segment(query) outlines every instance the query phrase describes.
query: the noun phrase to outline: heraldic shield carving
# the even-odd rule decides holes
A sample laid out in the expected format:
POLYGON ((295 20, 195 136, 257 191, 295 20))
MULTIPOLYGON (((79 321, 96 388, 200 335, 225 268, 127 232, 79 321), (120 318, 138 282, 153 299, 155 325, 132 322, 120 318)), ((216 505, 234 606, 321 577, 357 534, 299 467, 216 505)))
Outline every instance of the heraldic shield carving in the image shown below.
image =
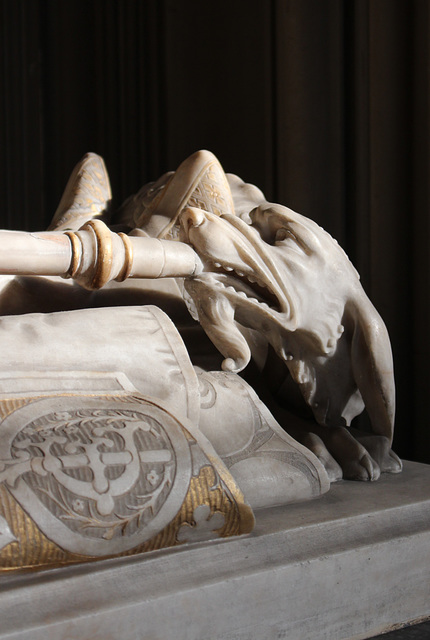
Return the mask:
POLYGON ((233 479, 204 437, 186 420, 178 419, 158 401, 135 394, 115 396, 104 395, 87 397, 63 394, 52 397, 2 400, 2 408, 7 414, 0 426, 2 433, 0 444, 0 568, 11 568, 87 560, 94 558, 132 553, 169 546, 196 539, 206 539, 249 532, 253 525, 253 515, 233 479))

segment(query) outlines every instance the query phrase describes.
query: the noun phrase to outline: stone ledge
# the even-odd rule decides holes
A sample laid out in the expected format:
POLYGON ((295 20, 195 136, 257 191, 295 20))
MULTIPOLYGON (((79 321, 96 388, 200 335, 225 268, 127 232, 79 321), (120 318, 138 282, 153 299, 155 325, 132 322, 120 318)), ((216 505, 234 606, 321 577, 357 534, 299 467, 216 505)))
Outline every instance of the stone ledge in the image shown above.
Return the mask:
POLYGON ((404 472, 394 476, 384 476, 376 483, 341 482, 333 486, 329 493, 311 502, 261 510, 256 513, 257 525, 253 533, 247 537, 203 543, 126 558, 49 570, 38 573, 6 573, 0 577, 0 639, 53 640, 103 639, 108 640, 267 640, 286 638, 290 640, 347 640, 368 638, 405 623, 430 617, 430 466, 406 462, 404 472))

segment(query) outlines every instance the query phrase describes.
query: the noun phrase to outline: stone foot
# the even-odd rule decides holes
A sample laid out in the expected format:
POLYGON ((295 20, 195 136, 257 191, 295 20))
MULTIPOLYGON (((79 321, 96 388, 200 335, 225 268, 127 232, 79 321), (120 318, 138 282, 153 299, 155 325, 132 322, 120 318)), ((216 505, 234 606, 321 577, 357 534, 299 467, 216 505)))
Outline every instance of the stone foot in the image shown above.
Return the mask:
POLYGON ((369 434, 363 435, 355 436, 360 443, 368 451, 372 458, 376 461, 380 468, 381 472, 394 473, 399 473, 402 469, 402 462, 400 459, 391 448, 389 439, 383 436, 369 434))

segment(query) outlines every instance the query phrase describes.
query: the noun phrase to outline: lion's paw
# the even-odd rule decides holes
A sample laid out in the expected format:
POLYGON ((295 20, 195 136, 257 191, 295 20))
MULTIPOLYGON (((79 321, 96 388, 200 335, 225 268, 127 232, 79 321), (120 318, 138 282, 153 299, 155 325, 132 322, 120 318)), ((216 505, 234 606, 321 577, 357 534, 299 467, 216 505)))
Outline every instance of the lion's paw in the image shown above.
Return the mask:
POLYGON ((343 476, 343 470, 330 453, 320 437, 314 433, 309 432, 301 439, 301 443, 306 447, 317 457, 324 467, 331 483, 341 480, 343 476))
POLYGON ((379 465, 381 472, 392 473, 399 473, 402 469, 402 463, 400 459, 391 448, 389 439, 383 436, 368 434, 370 435, 357 436, 357 440, 363 445, 373 459, 379 465))

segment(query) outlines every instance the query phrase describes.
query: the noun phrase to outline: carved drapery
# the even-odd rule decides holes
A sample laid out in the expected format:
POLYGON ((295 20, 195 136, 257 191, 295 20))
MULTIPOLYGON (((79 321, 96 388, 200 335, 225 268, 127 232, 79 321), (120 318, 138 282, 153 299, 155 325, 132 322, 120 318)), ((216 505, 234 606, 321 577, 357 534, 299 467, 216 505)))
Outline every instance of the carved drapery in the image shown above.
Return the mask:
POLYGON ((261 186, 269 198, 286 204, 321 223, 344 245, 362 276, 366 290, 387 324, 392 338, 398 389, 397 450, 404 456, 424 460, 430 446, 427 418, 429 339, 428 191, 429 147, 429 6, 425 0, 351 0, 324 0, 318 3, 288 0, 254 3, 244 13, 244 4, 219 1, 215 9, 195 0, 88 1, 60 2, 53 0, 2 0, 3 62, 0 72, 0 156, 1 228, 44 229, 53 213, 70 168, 89 149, 105 157, 118 202, 199 148, 211 148, 227 169, 261 186))

